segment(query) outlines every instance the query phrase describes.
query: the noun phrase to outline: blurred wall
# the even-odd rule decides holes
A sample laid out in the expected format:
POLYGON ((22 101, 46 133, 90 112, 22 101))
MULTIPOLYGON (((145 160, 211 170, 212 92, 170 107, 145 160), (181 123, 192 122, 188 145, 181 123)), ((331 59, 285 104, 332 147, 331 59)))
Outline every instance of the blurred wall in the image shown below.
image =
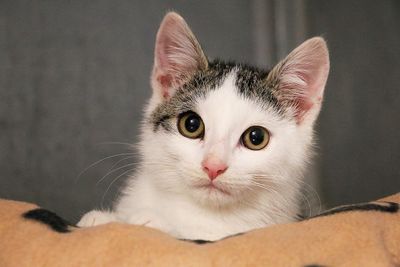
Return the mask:
POLYGON ((365 201, 400 191, 400 29, 400 1, 323 1, 313 0, 305 2, 305 11, 307 36, 322 34, 327 40, 330 48, 331 64, 331 71, 325 96, 325 103, 320 117, 318 130, 320 142, 318 174, 321 191, 326 203, 334 205, 356 201, 365 201))
POLYGON ((399 34, 400 6, 397 1, 276 1, 272 0, 234 1, 104 1, 18 1, 0 1, 0 197, 34 202, 58 212, 73 221, 92 207, 108 206, 125 178, 124 173, 135 166, 136 157, 126 143, 135 143, 143 105, 150 95, 149 78, 152 63, 155 33, 164 13, 169 10, 176 10, 185 17, 209 56, 242 61, 261 66, 270 66, 307 37, 322 34, 328 41, 331 52, 332 71, 328 83, 324 106, 318 125, 319 145, 317 163, 312 169, 310 183, 319 189, 326 206, 355 201, 362 201, 400 191, 400 142, 398 137, 400 112, 399 72, 400 68, 399 34), (82 172, 93 163, 102 159, 99 163, 82 172), (112 167, 122 167, 109 174, 112 167))

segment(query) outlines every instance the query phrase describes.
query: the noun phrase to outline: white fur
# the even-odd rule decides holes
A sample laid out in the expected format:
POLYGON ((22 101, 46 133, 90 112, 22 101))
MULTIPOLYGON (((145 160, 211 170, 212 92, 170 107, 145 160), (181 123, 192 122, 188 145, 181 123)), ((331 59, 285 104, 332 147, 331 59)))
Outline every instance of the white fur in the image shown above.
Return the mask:
MULTIPOLYGON (((216 240, 226 236, 273 224, 292 221, 298 211, 299 186, 301 182, 301 172, 307 160, 309 147, 311 143, 312 127, 299 125, 294 120, 286 119, 278 114, 268 105, 261 105, 239 96, 234 83, 236 73, 232 72, 226 79, 220 88, 212 91, 204 100, 200 100, 194 111, 200 115, 205 125, 205 140, 187 138, 178 134, 165 133, 164 131, 153 132, 152 125, 144 125, 140 145, 143 161, 139 170, 131 178, 115 209, 114 216, 120 221, 136 224, 142 224, 159 229, 179 238, 216 240), (216 184, 231 194, 227 195, 214 189, 195 188, 196 186, 209 184, 207 174, 202 171, 201 162, 210 152, 227 162, 228 170, 216 179, 216 184), (252 151, 240 145, 240 137, 247 128, 254 125, 262 126, 269 130, 271 137, 270 142, 264 150, 252 151)), ((156 107, 159 98, 153 96, 146 110, 147 115, 156 107)), ((94 221, 84 217, 82 221, 94 221)))

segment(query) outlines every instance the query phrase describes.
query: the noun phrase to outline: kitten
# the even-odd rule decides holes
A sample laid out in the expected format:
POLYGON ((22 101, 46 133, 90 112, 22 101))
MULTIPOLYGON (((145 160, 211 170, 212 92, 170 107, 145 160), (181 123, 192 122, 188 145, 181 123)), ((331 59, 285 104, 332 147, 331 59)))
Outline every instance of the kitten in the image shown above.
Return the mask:
POLYGON ((208 61, 195 37, 184 20, 178 14, 171 12, 166 15, 157 34, 154 66, 151 78, 153 94, 145 110, 140 143, 141 163, 137 171, 129 180, 112 212, 92 211, 83 216, 78 226, 89 226, 115 221, 144 225, 162 230, 178 238, 191 239, 216 240, 234 234, 269 225, 294 221, 299 211, 302 176, 311 152, 314 121, 318 115, 329 70, 329 57, 325 41, 318 37, 310 39, 299 46, 269 72, 239 64, 217 61, 208 61))

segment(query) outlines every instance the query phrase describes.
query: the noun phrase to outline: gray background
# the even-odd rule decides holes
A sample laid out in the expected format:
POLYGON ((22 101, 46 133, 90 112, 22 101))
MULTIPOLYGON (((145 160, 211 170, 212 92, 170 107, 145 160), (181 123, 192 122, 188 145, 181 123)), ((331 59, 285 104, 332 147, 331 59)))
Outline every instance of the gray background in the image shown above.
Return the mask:
POLYGON ((308 182, 319 191, 325 206, 368 200, 400 191, 400 90, 399 86, 400 56, 400 1, 264 1, 260 0, 190 1, 21 1, 0 1, 0 197, 34 202, 51 209, 74 221, 86 211, 94 207, 109 206, 124 178, 123 174, 128 168, 119 169, 96 184, 117 163, 117 167, 136 160, 134 156, 119 163, 131 151, 125 143, 135 143, 143 105, 150 95, 149 78, 152 63, 155 32, 166 10, 176 10, 184 16, 202 44, 208 56, 241 61, 266 67, 271 65, 308 37, 321 34, 327 39, 330 49, 332 67, 325 96, 325 102, 317 127, 319 146, 316 164, 311 169, 308 182), (102 161, 78 176, 86 168, 98 160, 121 153, 125 154, 102 161))

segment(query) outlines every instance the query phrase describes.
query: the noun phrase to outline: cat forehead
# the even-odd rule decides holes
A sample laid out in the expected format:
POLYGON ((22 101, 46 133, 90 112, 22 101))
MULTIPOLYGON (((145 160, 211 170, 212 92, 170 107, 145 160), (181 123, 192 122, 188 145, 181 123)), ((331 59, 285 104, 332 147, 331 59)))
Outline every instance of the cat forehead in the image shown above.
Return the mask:
MULTIPOLYGON (((220 96, 226 93, 227 88, 237 96, 237 97, 252 101, 256 105, 263 107, 273 107, 278 112, 282 111, 272 90, 266 86, 266 78, 269 72, 252 67, 219 61, 214 61, 209 63, 209 68, 205 71, 198 72, 193 78, 176 91, 176 93, 168 100, 158 105, 151 114, 149 121, 153 126, 154 131, 157 131, 160 126, 168 130, 172 130, 170 119, 175 117, 184 112, 191 110, 195 110, 198 105, 206 100, 210 97, 220 96), (220 92, 217 94, 210 94, 216 91, 220 92)), ((215 105, 214 110, 218 108, 218 104, 214 100, 215 105)), ((230 100, 226 98, 224 102, 229 102, 230 100)), ((218 99, 224 99, 223 96, 218 99)), ((232 106, 233 110, 236 107, 232 106)))
POLYGON ((218 89, 210 91, 205 98, 200 98, 197 103, 194 109, 204 121, 206 129, 210 134, 210 129, 214 136, 215 135, 220 137, 228 135, 234 131, 242 131, 253 125, 258 125, 268 127, 275 124, 276 121, 280 122, 281 117, 279 115, 273 107, 270 102, 261 102, 261 101, 246 97, 238 93, 236 73, 232 71, 226 78, 218 89))

